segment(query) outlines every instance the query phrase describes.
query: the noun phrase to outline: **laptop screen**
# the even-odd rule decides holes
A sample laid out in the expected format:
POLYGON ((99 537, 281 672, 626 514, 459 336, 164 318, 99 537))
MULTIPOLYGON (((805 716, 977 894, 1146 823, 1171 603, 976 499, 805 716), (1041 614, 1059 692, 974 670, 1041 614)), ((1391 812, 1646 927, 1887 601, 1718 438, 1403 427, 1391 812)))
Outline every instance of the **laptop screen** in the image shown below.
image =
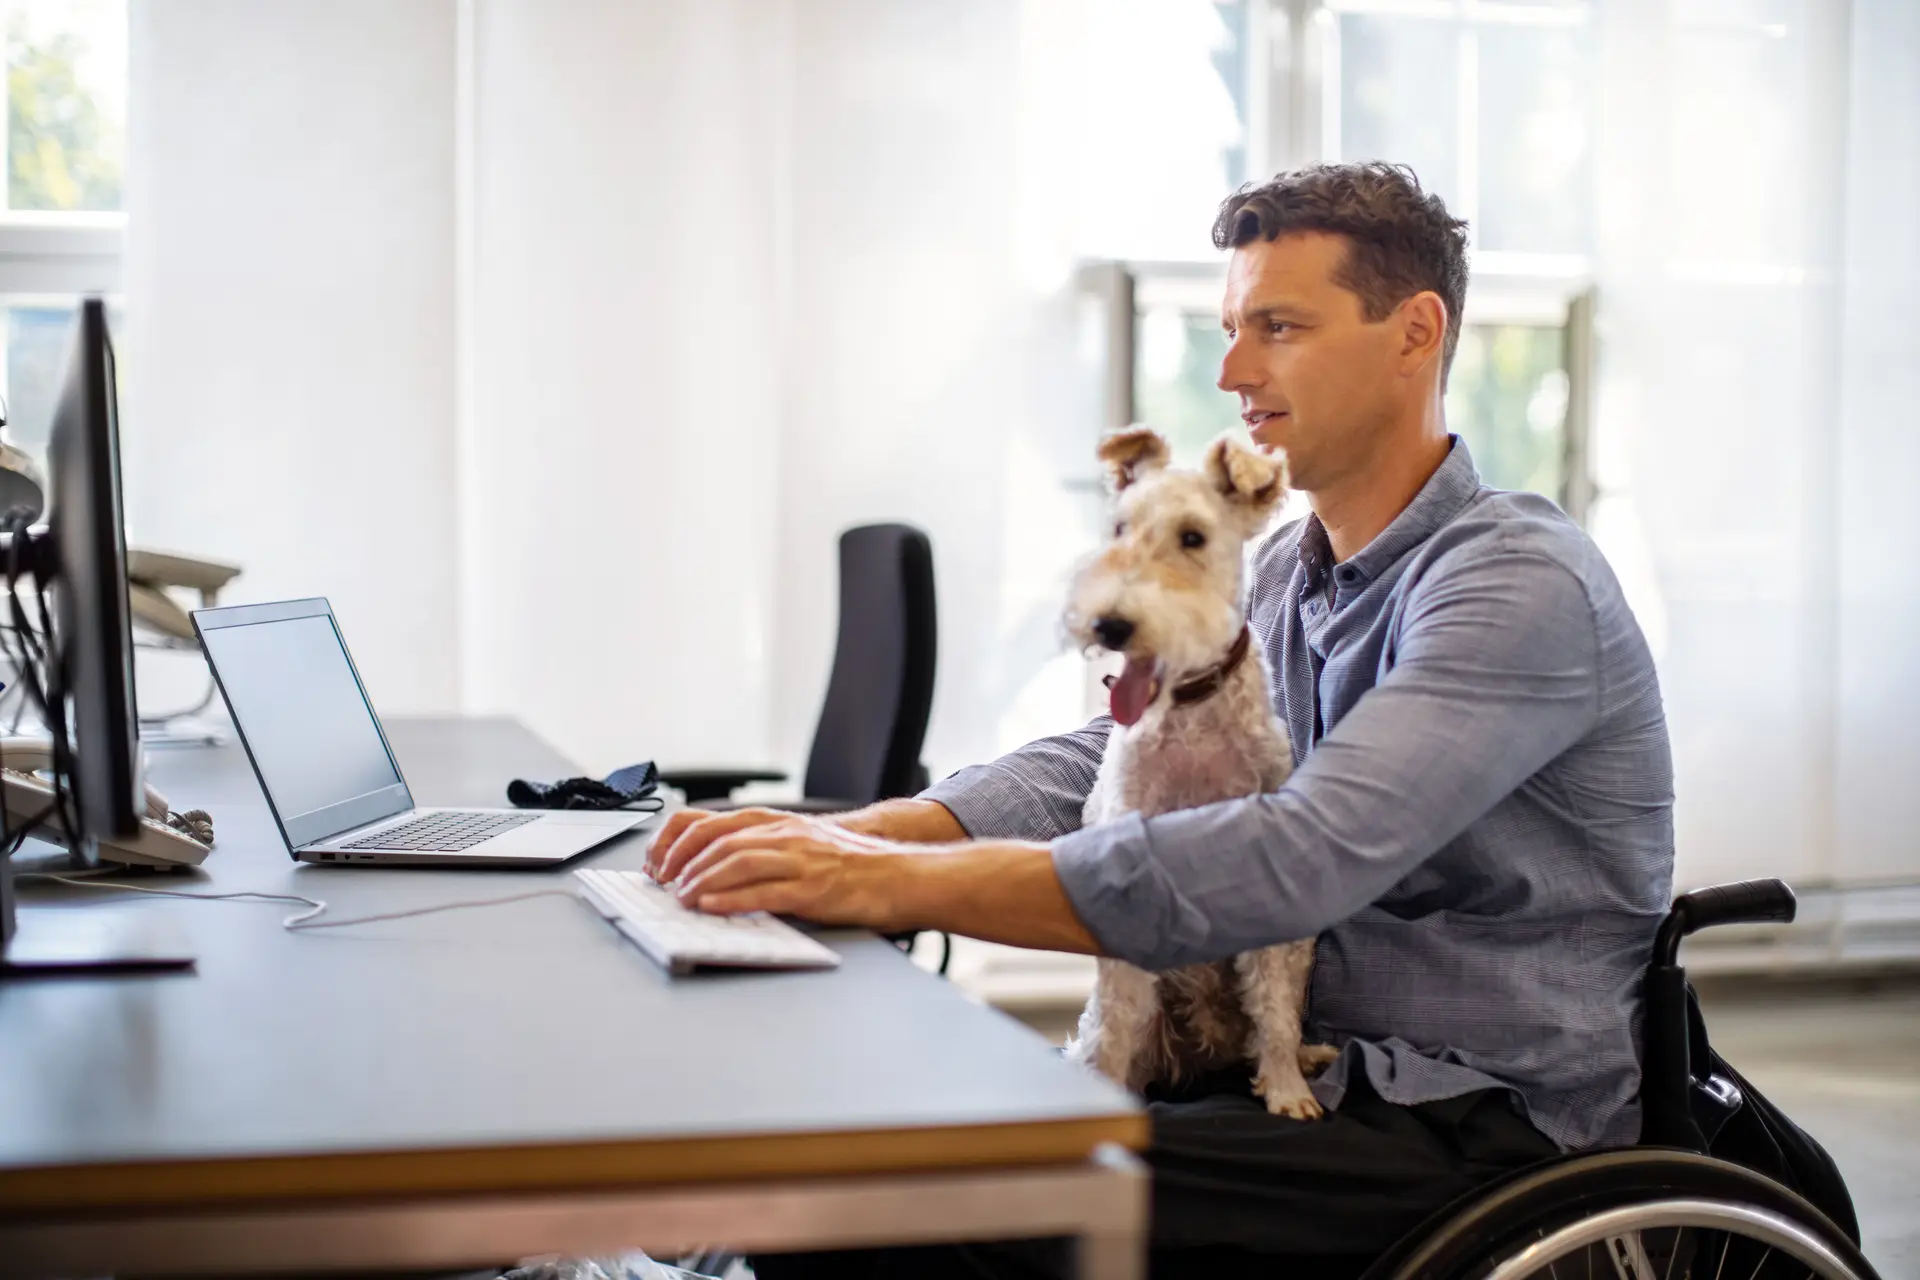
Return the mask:
POLYGON ((202 628, 202 639, 231 713, 251 755, 257 773, 291 843, 296 847, 412 807, 330 613, 324 613, 202 628))

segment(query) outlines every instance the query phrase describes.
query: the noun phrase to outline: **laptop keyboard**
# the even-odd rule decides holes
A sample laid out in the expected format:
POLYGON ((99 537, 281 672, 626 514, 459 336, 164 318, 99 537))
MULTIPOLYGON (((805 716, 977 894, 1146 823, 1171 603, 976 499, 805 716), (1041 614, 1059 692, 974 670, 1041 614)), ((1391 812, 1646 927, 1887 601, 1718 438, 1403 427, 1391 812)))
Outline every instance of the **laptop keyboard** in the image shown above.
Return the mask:
POLYGON ((494 813, 448 811, 426 815, 341 846, 350 850, 457 852, 470 848, 497 835, 535 820, 539 814, 494 813))

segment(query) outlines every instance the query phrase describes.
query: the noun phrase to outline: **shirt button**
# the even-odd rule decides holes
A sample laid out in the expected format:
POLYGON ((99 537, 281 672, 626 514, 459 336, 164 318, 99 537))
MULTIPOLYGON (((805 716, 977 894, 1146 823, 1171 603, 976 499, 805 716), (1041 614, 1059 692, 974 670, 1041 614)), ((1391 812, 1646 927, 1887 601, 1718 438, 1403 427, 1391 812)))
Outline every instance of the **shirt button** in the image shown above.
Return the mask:
POLYGON ((1337 579, 1344 584, 1350 584, 1360 579, 1357 571, 1349 567, 1343 567, 1337 571, 1337 579))

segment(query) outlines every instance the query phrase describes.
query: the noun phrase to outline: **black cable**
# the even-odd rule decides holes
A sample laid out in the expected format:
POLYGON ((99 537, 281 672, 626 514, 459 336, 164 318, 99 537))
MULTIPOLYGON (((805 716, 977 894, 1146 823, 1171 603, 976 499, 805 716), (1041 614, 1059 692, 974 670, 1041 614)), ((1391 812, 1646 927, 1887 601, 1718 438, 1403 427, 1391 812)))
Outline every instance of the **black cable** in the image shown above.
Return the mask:
POLYGON ((52 709, 54 729, 52 736, 55 764, 57 810, 71 850, 78 852, 79 847, 72 839, 80 830, 77 800, 72 788, 74 773, 73 743, 69 731, 65 659, 53 626, 44 573, 35 572, 33 576, 34 596, 43 636, 51 648, 50 652, 43 650, 42 658, 46 671, 46 693, 52 709))
POLYGON ((73 758, 67 723, 64 672, 57 655, 57 643, 46 598, 45 574, 28 566, 42 629, 37 633, 20 598, 22 562, 31 543, 31 528, 35 512, 17 506, 0 518, 0 531, 8 536, 5 583, 13 625, 0 632, 0 649, 14 666, 29 699, 38 706, 49 735, 52 757, 52 804, 11 838, 10 850, 17 849, 27 836, 52 814, 70 851, 80 852, 78 816, 71 788, 73 758))
POLYGON ((17 832, 13 832, 4 850, 4 856, 12 858, 26 841, 54 810, 54 802, 50 804, 27 820, 17 832))

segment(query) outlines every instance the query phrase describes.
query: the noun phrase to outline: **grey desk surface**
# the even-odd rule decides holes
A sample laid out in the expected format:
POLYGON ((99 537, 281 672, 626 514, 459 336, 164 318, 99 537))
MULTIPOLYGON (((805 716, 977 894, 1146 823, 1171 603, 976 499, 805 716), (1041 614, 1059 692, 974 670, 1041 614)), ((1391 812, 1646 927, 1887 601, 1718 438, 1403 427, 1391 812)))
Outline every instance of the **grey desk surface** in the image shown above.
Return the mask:
MULTIPOLYGON (((283 932, 284 903, 186 901, 33 885, 24 909, 166 912, 198 949, 198 971, 171 976, 46 979, 0 984, 0 1213, 336 1196, 669 1183, 1080 1160, 1100 1142, 1144 1143, 1145 1119, 1123 1093, 1058 1060, 1038 1036, 913 966, 885 942, 855 932, 824 934, 845 959, 836 973, 669 978, 577 901, 553 898, 319 933, 283 932)), ((218 842, 202 873, 140 880, 170 889, 301 893, 353 914, 569 885, 574 865, 638 866, 647 836, 637 832, 562 869, 533 872, 306 867, 289 860, 240 750, 156 751, 151 778, 180 807, 206 807, 216 818, 218 842)), ((575 771, 551 748, 509 720, 398 720, 389 729, 419 803, 498 805, 508 777, 553 778, 575 771)))

